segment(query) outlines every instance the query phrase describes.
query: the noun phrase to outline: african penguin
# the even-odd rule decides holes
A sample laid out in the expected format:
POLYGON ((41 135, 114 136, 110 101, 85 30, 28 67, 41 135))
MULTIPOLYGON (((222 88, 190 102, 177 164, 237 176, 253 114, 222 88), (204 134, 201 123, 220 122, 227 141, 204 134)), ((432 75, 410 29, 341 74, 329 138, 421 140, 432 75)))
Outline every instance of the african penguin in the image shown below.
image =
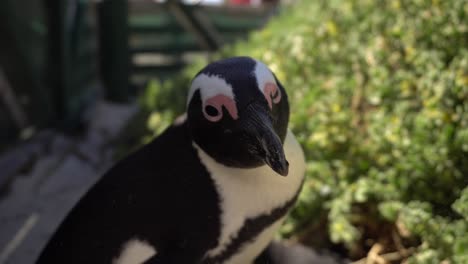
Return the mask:
POLYGON ((43 251, 37 263, 91 263, 134 264, 138 263, 189 264, 239 264, 264 263, 266 249, 289 209, 293 206, 302 185, 305 169, 304 156, 299 144, 287 127, 289 118, 289 105, 285 89, 263 62, 247 57, 234 57, 209 64, 196 75, 191 84, 187 101, 187 112, 153 141, 119 162, 102 177, 77 204, 62 223, 43 251))

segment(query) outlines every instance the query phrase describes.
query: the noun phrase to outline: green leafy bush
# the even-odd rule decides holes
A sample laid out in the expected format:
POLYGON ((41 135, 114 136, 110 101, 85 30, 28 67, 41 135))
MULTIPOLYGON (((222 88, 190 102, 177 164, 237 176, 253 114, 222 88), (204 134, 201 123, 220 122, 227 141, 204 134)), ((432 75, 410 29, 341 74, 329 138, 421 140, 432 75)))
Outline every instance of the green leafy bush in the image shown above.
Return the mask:
MULTIPOLYGON (((247 42, 241 42, 227 47, 218 53, 215 58, 243 55, 255 57, 268 64, 288 90, 292 109, 290 125, 303 147, 307 158, 307 179, 297 205, 281 231, 281 235, 319 247, 335 247, 342 244, 347 255, 354 260, 366 256, 370 249, 378 245, 382 248, 378 254, 399 253, 396 258, 386 260, 393 263, 468 263, 468 21, 468 2, 464 0, 406 1, 402 0, 378 1, 317 0, 300 2, 285 9, 262 30, 251 34, 247 42)), ((153 81, 141 101, 144 108, 153 112, 148 119, 150 135, 158 134, 182 110, 191 77, 208 62, 203 59, 187 69, 177 78, 161 83, 153 81)))

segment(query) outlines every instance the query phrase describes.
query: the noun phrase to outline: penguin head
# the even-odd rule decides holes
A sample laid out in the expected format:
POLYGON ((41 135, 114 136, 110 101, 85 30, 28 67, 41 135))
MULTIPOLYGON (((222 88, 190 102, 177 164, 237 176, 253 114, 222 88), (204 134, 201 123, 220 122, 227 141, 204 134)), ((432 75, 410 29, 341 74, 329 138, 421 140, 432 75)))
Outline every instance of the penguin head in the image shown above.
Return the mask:
POLYGON ((235 57, 211 63, 199 72, 192 81, 187 102, 187 120, 190 133, 195 143, 216 161, 227 166, 241 168, 253 168, 267 164, 277 173, 284 176, 288 175, 288 162, 284 154, 283 145, 286 136, 289 117, 289 105, 285 89, 263 62, 247 57, 235 57))

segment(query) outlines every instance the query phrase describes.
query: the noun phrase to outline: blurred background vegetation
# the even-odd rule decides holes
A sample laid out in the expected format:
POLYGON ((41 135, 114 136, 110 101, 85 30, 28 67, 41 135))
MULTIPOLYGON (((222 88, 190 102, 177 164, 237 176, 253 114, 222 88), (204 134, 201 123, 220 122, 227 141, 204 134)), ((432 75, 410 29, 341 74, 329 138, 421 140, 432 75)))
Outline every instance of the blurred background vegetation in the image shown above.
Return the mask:
MULTIPOLYGON (((355 263, 468 264, 468 0, 299 0, 287 5, 276 6, 274 0, 256 9, 189 5, 177 1, 123 0, 87 1, 33 1, 32 5, 22 6, 19 1, 5 0, 0 5, 0 82, 0 100, 0 150, 15 147, 19 139, 28 139, 41 129, 54 126, 76 131, 86 117, 86 109, 101 97, 114 102, 131 102, 135 97, 140 109, 120 136, 116 158, 122 157, 157 136, 184 110, 187 91, 192 77, 210 61, 233 56, 250 56, 264 61, 276 74, 288 91, 291 107, 290 126, 304 149, 307 160, 307 176, 298 203, 278 235, 284 239, 335 252, 355 263)), ((0 176, 0 191, 11 177, 4 174, 0 176)), ((231 0, 235 5, 251 1, 231 0)))
MULTIPOLYGON (((307 179, 297 205, 281 231, 281 236, 316 247, 335 250, 359 263, 365 263, 366 256, 376 263, 468 263, 468 2, 464 0, 442 1, 409 1, 404 0, 382 1, 323 0, 319 1, 302 0, 285 9, 263 29, 251 33, 247 40, 222 48, 211 60, 238 55, 252 56, 267 63, 283 83, 289 94, 292 109, 290 126, 303 146, 307 159, 307 179)), ((203 58, 175 77, 164 81, 153 79, 139 100, 143 110, 128 131, 124 152, 132 146, 147 142, 169 125, 176 116, 184 111, 185 96, 190 80, 209 60, 203 58)))

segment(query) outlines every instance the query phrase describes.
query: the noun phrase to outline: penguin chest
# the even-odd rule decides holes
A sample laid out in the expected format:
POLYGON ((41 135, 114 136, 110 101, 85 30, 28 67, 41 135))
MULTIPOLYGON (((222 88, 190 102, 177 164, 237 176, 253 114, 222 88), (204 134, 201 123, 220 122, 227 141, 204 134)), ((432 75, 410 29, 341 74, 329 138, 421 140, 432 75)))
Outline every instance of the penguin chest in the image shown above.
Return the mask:
POLYGON ((245 242, 241 247, 237 249, 237 252, 227 259, 223 264, 252 264, 254 260, 268 245, 272 240, 276 232, 281 225, 284 219, 284 216, 269 226, 264 228, 259 235, 258 235, 251 240, 245 242))
POLYGON ((289 208, 293 205, 302 183, 305 167, 303 152, 292 134, 289 130, 284 143, 284 149, 286 157, 289 162, 289 175, 285 177, 279 175, 266 165, 252 169, 243 169, 228 167, 218 163, 196 146, 199 156, 212 178, 220 198, 221 218, 220 235, 217 246, 206 253, 206 259, 210 259, 209 263, 243 264, 252 262, 270 242, 289 208))

